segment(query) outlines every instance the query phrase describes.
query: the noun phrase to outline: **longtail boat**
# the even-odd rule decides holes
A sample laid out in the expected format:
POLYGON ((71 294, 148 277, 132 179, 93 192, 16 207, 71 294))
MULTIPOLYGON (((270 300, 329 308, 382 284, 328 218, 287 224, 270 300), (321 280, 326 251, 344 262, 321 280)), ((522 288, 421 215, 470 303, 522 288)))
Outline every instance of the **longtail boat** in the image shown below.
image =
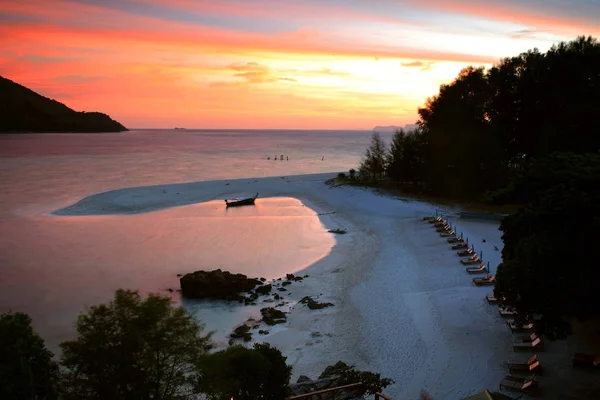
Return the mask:
POLYGON ((226 207, 232 207, 248 205, 254 205, 255 203, 256 198, 258 197, 258 193, 253 197, 248 197, 229 199, 225 199, 226 207))

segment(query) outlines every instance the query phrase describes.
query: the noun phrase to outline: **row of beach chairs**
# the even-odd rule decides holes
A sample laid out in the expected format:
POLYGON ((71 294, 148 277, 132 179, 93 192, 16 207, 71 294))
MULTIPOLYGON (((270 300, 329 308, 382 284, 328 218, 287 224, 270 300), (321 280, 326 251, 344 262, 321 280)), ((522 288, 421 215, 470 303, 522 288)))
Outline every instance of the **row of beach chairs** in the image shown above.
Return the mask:
POLYGON ((461 264, 465 265, 467 274, 487 274, 483 277, 473 278, 473 283, 477 286, 493 285, 495 281, 495 277, 489 274, 488 268, 475 251, 473 245, 469 246, 468 241, 462 238, 462 236, 458 235, 449 223, 441 217, 425 217, 424 220, 434 225, 437 232, 448 241, 452 250, 456 250, 459 257, 468 257, 460 259, 461 264))
MULTIPOLYGON (((495 284, 495 275, 490 275, 488 269, 475 250, 473 246, 469 246, 468 241, 463 239, 442 217, 424 217, 426 221, 433 224, 440 236, 446 238, 452 249, 457 251, 457 255, 461 258, 460 262, 465 265, 467 274, 486 274, 485 276, 473 278, 473 283, 477 286, 491 286, 495 284)), ((540 363, 535 353, 526 362, 512 361, 508 363, 509 372, 500 383, 500 390, 529 394, 537 389, 538 385, 535 379, 535 373, 540 367, 540 363), (523 377, 516 374, 528 373, 528 376, 523 377)), ((529 333, 521 335, 513 344, 513 351, 536 349, 542 345, 541 339, 533 332, 534 324, 521 325, 513 320, 506 323, 513 333, 529 333)), ((499 304, 499 312, 502 317, 513 317, 517 314, 512 310, 501 305, 501 301, 489 294, 486 298, 490 304, 499 304)))
MULTIPOLYGON (((539 384, 534 377, 541 372, 541 364, 536 353, 534 353, 525 361, 520 360, 518 361, 514 360, 507 363, 509 374, 504 377, 499 385, 500 390, 522 393, 522 394, 535 395, 539 389, 539 384), (518 376, 523 374, 528 376, 518 376)), ((543 351, 543 341, 535 332, 535 322, 522 323, 514 319, 508 319, 506 324, 513 334, 519 334, 515 339, 513 343, 513 349, 515 352, 520 351, 543 351)), ((499 315, 504 318, 517 318, 517 312, 511 308, 503 305, 503 299, 499 299, 492 295, 486 295, 486 301, 490 304, 497 305, 499 315)))
MULTIPOLYGON (((489 270, 475 251, 473 245, 469 246, 468 241, 459 236, 448 222, 441 217, 425 217, 426 222, 432 223, 440 236, 446 238, 452 249, 457 251, 457 256, 466 258, 461 258, 460 262, 467 267, 466 272, 470 274, 486 273, 484 277, 473 278, 473 283, 477 286, 495 285, 495 276, 489 274, 489 270)), ((527 360, 515 361, 509 361, 507 365, 509 372, 502 380, 499 385, 500 391, 509 391, 529 395, 536 395, 539 389, 539 385, 535 378, 537 374, 541 374, 542 365, 535 352, 527 360)), ((530 320, 525 323, 513 319, 506 321, 507 325, 513 334, 519 334, 513 343, 513 351, 543 351, 543 341, 535 332, 535 323, 530 320)), ((590 367, 600 369, 600 354, 596 355, 580 353, 575 353, 572 362, 574 367, 590 367)), ((485 297, 489 304, 498 305, 498 311, 501 317, 508 318, 518 317, 516 311, 502 304, 504 299, 498 299, 492 294, 485 297)))

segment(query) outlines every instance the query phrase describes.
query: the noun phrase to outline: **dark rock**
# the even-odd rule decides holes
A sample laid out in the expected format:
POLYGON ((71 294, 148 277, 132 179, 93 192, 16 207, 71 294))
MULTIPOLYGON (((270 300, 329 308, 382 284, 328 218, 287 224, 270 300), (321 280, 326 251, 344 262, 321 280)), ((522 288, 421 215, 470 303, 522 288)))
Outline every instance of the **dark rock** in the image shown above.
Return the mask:
POLYGON ((301 304, 305 304, 307 305, 309 309, 322 309, 327 307, 334 306, 334 304, 329 302, 325 303, 320 303, 316 301, 309 296, 304 296, 300 301, 301 304))
POLYGON ((268 325, 274 325, 286 322, 286 314, 282 311, 276 309, 272 307, 260 309, 263 321, 268 325))
POLYGON ((300 375, 297 381, 297 383, 308 382, 312 380, 308 377, 304 375, 300 375))
POLYGON ((275 293, 274 295, 274 299, 277 300, 281 299, 281 296, 279 294, 275 293))
POLYGON ((258 333, 262 335, 265 335, 269 333, 269 331, 267 330, 259 330, 259 331, 258 333))
POLYGON ((219 269, 211 271, 198 271, 186 274, 180 278, 180 283, 182 291, 182 296, 190 298, 209 298, 229 300, 244 300, 244 296, 240 295, 240 293, 249 291, 258 285, 259 280, 250 278, 242 274, 234 274, 219 269))
POLYGON ((281 291, 286 291, 288 290, 283 287, 281 287, 276 290, 281 291))
POLYGON ((282 284, 282 286, 286 286, 291 285, 292 282, 290 281, 284 281, 282 284))
POLYGON ((250 341, 252 338, 250 331, 251 327, 245 324, 244 324, 235 328, 233 332, 230 334, 230 338, 234 339, 237 338, 241 338, 246 342, 250 341))
POLYGON ((263 282, 267 281, 265 280, 267 279, 263 277, 262 276, 259 280, 263 282))
POLYGON ((181 277, 184 275, 181 274, 177 274, 177 277, 181 277))
POLYGON ((171 292, 175 291, 171 288, 166 289, 170 292, 171 292))
POLYGON ((256 292, 257 293, 261 295, 266 295, 270 293, 272 289, 272 285, 271 284, 267 284, 259 287, 255 290, 256 292))
POLYGON ((286 279, 289 281, 299 281, 303 279, 303 278, 299 276, 295 276, 294 274, 286 274, 286 279))

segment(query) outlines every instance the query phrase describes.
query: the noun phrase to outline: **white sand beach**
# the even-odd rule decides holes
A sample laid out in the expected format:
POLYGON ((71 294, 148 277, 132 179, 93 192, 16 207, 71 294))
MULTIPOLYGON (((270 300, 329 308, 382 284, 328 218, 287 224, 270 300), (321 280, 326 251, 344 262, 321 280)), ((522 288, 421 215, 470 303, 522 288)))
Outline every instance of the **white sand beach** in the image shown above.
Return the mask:
MULTIPOLYGON (((315 379, 326 366, 341 360, 363 369, 374 370, 397 381, 384 392, 395 399, 418 399, 420 390, 426 390, 436 399, 458 399, 485 389, 496 390, 501 379, 508 373, 505 362, 520 356, 512 351, 512 336, 497 308, 485 302, 485 295, 492 293, 492 287, 475 287, 470 276, 448 243, 422 217, 440 212, 452 216, 450 220, 490 265, 493 274, 500 261, 502 245, 498 222, 459 219, 455 209, 444 209, 422 202, 379 195, 370 190, 352 187, 329 187, 323 182, 336 174, 313 175, 189 183, 124 189, 92 195, 55 214, 62 215, 96 215, 146 212, 239 196, 260 193, 258 200, 273 197, 293 197, 316 212, 325 229, 347 228, 348 234, 332 236, 336 242, 329 254, 303 269, 287 271, 310 276, 303 281, 293 283, 284 297, 292 304, 287 323, 269 329, 271 333, 263 336, 253 333, 254 340, 269 342, 281 349, 294 369, 293 380, 302 374, 315 379), (312 296, 319 301, 333 302, 335 306, 319 310, 311 310, 296 302, 305 296, 312 296)), ((548 365, 554 365, 561 374, 570 371, 570 356, 574 350, 600 350, 587 348, 578 349, 572 340, 548 344, 548 365)))

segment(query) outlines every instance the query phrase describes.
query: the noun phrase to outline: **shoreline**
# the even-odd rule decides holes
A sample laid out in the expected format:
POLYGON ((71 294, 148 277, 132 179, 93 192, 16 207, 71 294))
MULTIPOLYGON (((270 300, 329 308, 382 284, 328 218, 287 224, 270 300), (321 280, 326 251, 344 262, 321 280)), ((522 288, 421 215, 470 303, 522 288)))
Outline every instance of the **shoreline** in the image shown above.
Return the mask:
MULTIPOLYGON (((487 389, 494 390, 507 372, 506 361, 524 357, 512 350, 512 336, 495 306, 487 304, 484 296, 493 292, 491 287, 475 287, 456 254, 447 243, 422 217, 441 212, 462 232, 490 264, 492 274, 501 260, 502 239, 498 221, 472 220, 457 217, 462 208, 409 199, 399 199, 367 189, 349 186, 331 187, 325 184, 326 178, 335 177, 335 173, 198 182, 120 189, 88 196, 61 210, 61 215, 122 215, 152 211, 259 192, 260 197, 293 197, 312 209, 325 229, 348 228, 348 234, 335 236, 335 244, 327 255, 302 269, 287 272, 310 277, 289 287, 293 304, 285 324, 275 326, 267 336, 253 334, 253 340, 270 343, 280 349, 294 368, 291 383, 301 374, 315 379, 325 367, 341 360, 358 368, 377 372, 397 382, 383 392, 395 399, 418 398, 420 390, 426 390, 436 399, 457 399, 487 389), (312 311, 296 302, 304 296, 311 296, 319 302, 332 302, 335 306, 312 311)), ((574 338, 562 343, 548 343, 554 352, 540 355, 545 370, 565 372, 566 351, 575 349, 574 338)), ((544 380, 541 387, 551 386, 551 381, 544 380)))
MULTIPOLYGON (((328 366, 340 360, 367 369, 367 364, 353 353, 359 341, 357 330, 351 328, 359 325, 358 314, 352 304, 344 298, 364 267, 359 261, 364 259, 370 242, 358 227, 337 211, 335 205, 319 194, 328 189, 324 181, 337 173, 325 173, 293 176, 193 182, 120 189, 88 195, 71 205, 55 211, 50 214, 62 217, 75 216, 126 215, 158 211, 168 208, 181 207, 259 191, 258 202, 263 197, 293 197, 314 212, 325 230, 337 228, 348 228, 348 233, 341 235, 330 234, 336 241, 326 256, 297 271, 286 271, 301 276, 308 274, 308 278, 287 287, 288 291, 283 299, 290 302, 287 323, 270 327, 263 324, 253 331, 253 340, 245 345, 257 342, 267 342, 279 348, 293 368, 292 383, 301 375, 309 375, 314 378, 328 366), (320 302, 332 302, 334 306, 319 310, 311 310, 298 302, 303 296, 310 296, 320 302), (258 329, 267 329, 271 332, 266 335, 258 335, 258 329), (337 332, 347 332, 341 336, 337 332), (259 190, 254 186, 262 186, 259 190)), ((251 309, 238 310, 240 318, 232 328, 244 323, 251 309)), ((272 303, 262 304, 263 297, 259 297, 257 308, 272 306, 272 303)), ((209 331, 210 322, 204 321, 209 331)), ((234 309, 247 306, 230 306, 234 309)), ((183 305, 189 310, 195 307, 183 305)), ((279 307, 285 311, 287 306, 279 307)))
MULTIPOLYGON (((398 244, 393 241, 396 232, 390 229, 397 219, 419 221, 422 215, 430 215, 442 207, 416 200, 400 200, 374 192, 367 188, 345 187, 329 187, 325 182, 328 178, 335 177, 336 173, 195 182, 119 189, 87 196, 73 204, 51 213, 58 216, 123 215, 151 212, 259 192, 259 202, 261 197, 293 197, 312 209, 326 229, 341 227, 348 228, 348 234, 335 236, 336 242, 328 255, 299 271, 287 272, 310 275, 305 281, 293 283, 290 287, 292 306, 283 327, 277 326, 268 336, 253 334, 253 341, 267 342, 279 348, 294 368, 291 382, 295 382, 299 374, 315 378, 327 366, 341 360, 360 369, 375 371, 395 380, 396 384, 385 391, 394 398, 416 397, 422 388, 436 393, 436 387, 427 387, 425 376, 413 375, 415 371, 425 372, 421 363, 413 364, 398 363, 398 358, 418 359, 427 355, 426 342, 437 339, 424 329, 420 332, 414 330, 416 325, 411 316, 421 306, 415 302, 412 309, 404 307, 394 308, 394 299, 402 299, 403 291, 379 292, 382 283, 372 279, 379 277, 389 281, 388 271, 377 271, 382 263, 389 263, 389 256, 397 257, 398 244), (318 301, 331 301, 335 306, 319 310, 309 310, 306 306, 296 303, 304 296, 312 296, 318 301), (394 332, 379 331, 382 323, 377 308, 387 310, 386 315, 392 318, 386 324, 396 325, 394 332), (417 342, 409 340, 397 343, 399 337, 414 338, 417 342), (391 349, 396 359, 386 359, 391 349), (400 364, 403 368, 389 368, 400 364)), ((437 240, 434 231, 425 236, 408 251, 409 256, 423 243, 427 245, 437 240)), ((435 365, 439 375, 447 373, 444 365, 435 365)), ((429 323, 435 324, 441 314, 432 314, 429 323)), ((465 392, 472 393, 476 387, 469 385, 465 392)), ((417 265, 407 265, 408 271, 421 267, 417 265)), ((456 212, 457 208, 446 208, 446 212, 456 212)))

